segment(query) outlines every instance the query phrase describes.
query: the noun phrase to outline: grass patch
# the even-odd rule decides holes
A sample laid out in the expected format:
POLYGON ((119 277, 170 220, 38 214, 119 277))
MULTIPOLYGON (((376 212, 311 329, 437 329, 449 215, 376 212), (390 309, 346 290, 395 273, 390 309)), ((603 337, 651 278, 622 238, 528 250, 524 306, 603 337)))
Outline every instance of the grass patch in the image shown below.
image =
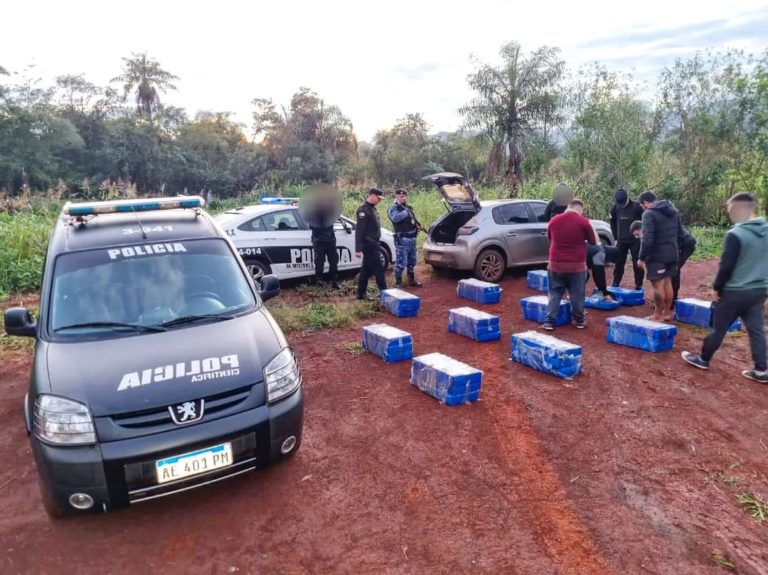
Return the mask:
POLYGON ((725 234, 726 230, 718 227, 691 227, 690 231, 697 240, 696 250, 689 260, 693 261, 697 261, 714 258, 719 258, 722 252, 725 234))
POLYGON ((761 497, 761 496, 751 492, 746 492, 738 495, 738 500, 740 507, 746 511, 758 524, 761 524, 767 520, 768 520, 768 502, 761 497))
POLYGON ((324 329, 336 329, 350 326, 358 320, 376 316, 380 310, 378 302, 344 301, 333 303, 313 303, 297 306, 284 302, 274 301, 276 302, 268 302, 267 307, 283 331, 287 333, 299 331, 312 331, 324 329))
POLYGON ((712 554, 711 558, 714 563, 719 566, 729 570, 735 570, 735 566, 731 560, 727 557, 721 554, 712 554))
POLYGON ((340 348, 348 352, 353 355, 360 355, 366 352, 366 351, 360 342, 345 342, 337 346, 340 348))

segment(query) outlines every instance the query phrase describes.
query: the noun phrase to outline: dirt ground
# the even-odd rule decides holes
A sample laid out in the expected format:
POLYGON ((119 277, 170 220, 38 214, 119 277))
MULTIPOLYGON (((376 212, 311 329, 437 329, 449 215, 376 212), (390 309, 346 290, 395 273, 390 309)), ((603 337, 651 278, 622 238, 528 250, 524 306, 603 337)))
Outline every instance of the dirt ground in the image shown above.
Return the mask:
MULTIPOLYGON (((397 318, 385 315, 344 330, 290 336, 305 375, 306 417, 304 443, 295 458, 276 466, 194 491, 109 514, 52 521, 43 513, 37 490, 34 465, 23 429, 21 406, 31 361, 25 352, 6 353, 0 377, 0 573, 312 573, 709 574, 728 572, 713 561, 713 554, 730 559, 739 574, 768 574, 768 524, 758 525, 738 506, 737 496, 748 490, 768 497, 768 388, 742 379, 740 370, 751 366, 745 335, 730 336, 707 373, 689 367, 678 357, 682 349, 698 350, 703 331, 682 325, 673 352, 654 355, 606 343, 605 312, 590 310, 588 330, 561 327, 555 335, 584 347, 584 374, 572 381, 560 381, 509 361, 509 334, 536 326, 522 319, 518 299, 529 295, 522 272, 504 278, 502 304, 477 307, 501 314, 503 341, 480 344, 447 332, 447 309, 469 304, 455 296, 456 278, 427 276, 418 318, 397 318), (446 408, 408 384, 410 363, 387 364, 348 345, 360 340, 360 326, 381 320, 413 333, 417 354, 439 351, 484 370, 481 402, 446 408)), ((699 262, 685 268, 683 295, 707 296, 705 285, 716 262, 699 262)), ((621 313, 646 316, 648 308, 625 308, 621 313)))

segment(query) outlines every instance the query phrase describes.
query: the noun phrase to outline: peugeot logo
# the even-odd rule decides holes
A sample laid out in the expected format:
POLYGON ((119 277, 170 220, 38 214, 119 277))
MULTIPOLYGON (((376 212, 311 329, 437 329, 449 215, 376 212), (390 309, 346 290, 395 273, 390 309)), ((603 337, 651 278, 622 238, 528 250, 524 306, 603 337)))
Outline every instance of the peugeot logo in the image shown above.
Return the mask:
POLYGON ((202 419, 204 411, 204 400, 202 399, 183 402, 180 404, 169 406, 168 409, 174 423, 178 425, 183 425, 196 422, 202 419))

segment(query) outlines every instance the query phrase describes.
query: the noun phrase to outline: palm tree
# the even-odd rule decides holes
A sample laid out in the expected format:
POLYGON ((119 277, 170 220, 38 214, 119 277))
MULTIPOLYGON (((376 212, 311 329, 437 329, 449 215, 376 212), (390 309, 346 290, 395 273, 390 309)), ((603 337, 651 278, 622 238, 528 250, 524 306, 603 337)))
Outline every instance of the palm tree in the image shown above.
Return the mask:
POLYGON ((458 110, 464 118, 464 129, 479 130, 491 143, 486 172, 488 179, 494 178, 500 170, 505 156, 508 161, 503 178, 512 189, 512 195, 516 194, 522 183, 523 176, 521 166, 527 140, 538 130, 546 130, 556 122, 560 105, 558 90, 565 64, 559 57, 559 48, 541 47, 526 58, 522 57, 519 44, 511 42, 502 47, 500 53, 504 62, 499 68, 479 63, 477 70, 468 77, 469 84, 477 93, 476 98, 458 110))
POLYGON ((134 54, 129 58, 122 58, 124 64, 122 73, 111 81, 123 83, 125 100, 134 89, 138 113, 151 119, 153 111, 157 109, 160 103, 159 92, 166 93, 167 90, 176 90, 176 86, 172 82, 179 79, 178 77, 161 68, 159 62, 148 57, 146 53, 134 54))

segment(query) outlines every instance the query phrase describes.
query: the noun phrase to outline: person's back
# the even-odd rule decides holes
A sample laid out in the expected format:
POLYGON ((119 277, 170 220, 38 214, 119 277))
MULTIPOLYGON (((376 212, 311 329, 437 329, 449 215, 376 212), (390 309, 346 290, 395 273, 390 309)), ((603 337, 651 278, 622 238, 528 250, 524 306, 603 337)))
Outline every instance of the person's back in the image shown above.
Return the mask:
POLYGON ((768 289, 768 227, 768 221, 763 217, 758 217, 735 225, 728 233, 736 236, 739 241, 739 255, 730 278, 725 285, 725 289, 730 290, 768 289))
POLYGON ((550 241, 549 260, 550 264, 549 269, 559 273, 576 273, 587 271, 586 258, 587 250, 585 242, 596 245, 596 236, 589 220, 573 210, 568 210, 562 214, 555 216, 548 225, 548 234, 550 241))
POLYGON ((679 251, 678 240, 680 236, 680 228, 681 224, 678 210, 669 200, 657 200, 642 214, 642 222, 643 234, 639 259, 664 263, 677 263, 679 258, 679 251))

